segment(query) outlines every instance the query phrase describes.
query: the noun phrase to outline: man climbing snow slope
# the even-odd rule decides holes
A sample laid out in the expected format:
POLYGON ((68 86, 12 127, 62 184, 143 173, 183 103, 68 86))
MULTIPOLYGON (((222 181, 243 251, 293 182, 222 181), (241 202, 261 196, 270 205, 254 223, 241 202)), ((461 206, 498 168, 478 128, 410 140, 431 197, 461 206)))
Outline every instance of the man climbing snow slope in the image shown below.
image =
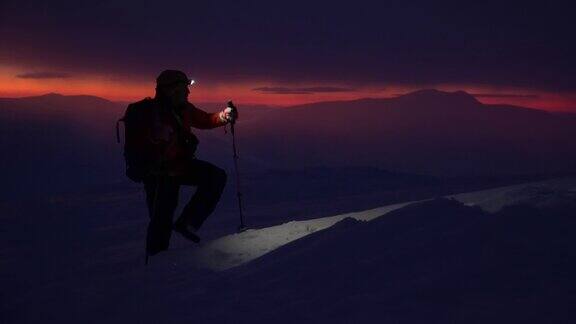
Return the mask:
POLYGON ((192 128, 211 129, 235 122, 238 117, 237 109, 231 104, 222 111, 215 113, 208 113, 196 107, 188 101, 189 89, 193 82, 183 72, 175 70, 165 70, 157 78, 155 98, 148 98, 129 105, 122 120, 125 125, 125 148, 124 153, 127 164, 126 176, 137 182, 143 182, 150 219, 147 231, 146 248, 147 255, 154 255, 169 248, 172 229, 197 244, 200 240, 196 233, 216 207, 226 183, 227 176, 224 170, 208 162, 197 159, 195 155, 198 140, 191 130, 192 128), (197 190, 183 210, 181 215, 173 222, 174 214, 178 204, 179 190, 181 185, 197 186, 197 190))

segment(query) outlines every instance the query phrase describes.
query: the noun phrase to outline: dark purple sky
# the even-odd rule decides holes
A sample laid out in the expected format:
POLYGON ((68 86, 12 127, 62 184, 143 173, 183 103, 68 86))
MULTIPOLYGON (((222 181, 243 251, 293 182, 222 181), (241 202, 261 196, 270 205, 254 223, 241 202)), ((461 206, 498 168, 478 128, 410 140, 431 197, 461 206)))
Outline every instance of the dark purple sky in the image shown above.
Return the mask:
POLYGON ((78 76, 105 74, 113 78, 138 82, 151 79, 165 68, 179 68, 210 84, 258 82, 253 88, 282 87, 285 93, 296 93, 302 86, 291 88, 296 83, 320 89, 337 85, 349 88, 402 86, 413 88, 445 84, 520 90, 510 93, 544 92, 572 98, 576 84, 576 46, 573 41, 573 8, 553 3, 541 3, 537 6, 525 1, 519 4, 481 2, 444 5, 430 1, 386 3, 382 1, 351 1, 338 3, 331 1, 117 1, 24 1, 2 0, 0 7, 0 68, 16 70, 19 78, 74 78, 78 76))

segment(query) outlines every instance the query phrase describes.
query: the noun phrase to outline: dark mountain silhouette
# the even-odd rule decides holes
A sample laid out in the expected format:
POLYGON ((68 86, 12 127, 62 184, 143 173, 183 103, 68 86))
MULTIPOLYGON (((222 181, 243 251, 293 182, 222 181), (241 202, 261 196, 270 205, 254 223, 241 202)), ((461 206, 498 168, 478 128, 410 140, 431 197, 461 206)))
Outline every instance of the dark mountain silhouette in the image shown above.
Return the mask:
MULTIPOLYGON (((315 186, 309 170, 331 170, 321 177, 328 180, 334 172, 341 172, 347 186, 368 188, 352 184, 353 180, 360 182, 375 179, 397 183, 396 175, 390 178, 390 174, 420 174, 438 176, 498 176, 510 174, 545 174, 574 171, 576 158, 576 120, 572 114, 557 114, 532 109, 502 105, 484 105, 465 92, 448 93, 435 90, 423 90, 393 98, 325 102, 280 108, 241 106, 241 121, 236 128, 243 172, 260 174, 245 180, 269 181, 262 187, 271 188, 276 179, 282 178, 286 191, 315 186), (276 172, 282 170, 308 170, 296 173, 307 179, 276 172), (359 172, 355 167, 368 167, 371 173, 359 172), (379 170, 391 171, 388 175, 379 170)), ((1 161, 2 176, 12 193, 31 192, 31 186, 47 191, 66 184, 68 189, 76 188, 79 184, 123 180, 122 147, 115 142, 115 122, 123 113, 126 105, 91 96, 63 96, 56 93, 33 97, 0 99, 0 147, 6 154, 1 161)), ((199 156, 232 170, 230 134, 220 130, 196 132, 200 139, 199 156)), ((198 104, 206 111, 218 111, 220 104, 198 104)))
POLYGON ((370 165, 386 169, 437 175, 488 175, 514 173, 550 173, 576 169, 575 161, 576 155, 576 121, 568 116, 538 110, 506 105, 484 105, 464 92, 447 93, 435 90, 423 90, 395 98, 385 99, 363 99, 351 101, 325 102, 298 106, 271 112, 262 118, 240 125, 242 134, 250 140, 250 146, 246 145, 251 155, 274 157, 277 165, 285 167, 320 165, 370 165))
MULTIPOLYGON (((107 100, 99 97, 82 95, 72 96, 51 93, 46 95, 18 98, 0 98, 0 148, 4 153, 0 163, 1 176, 5 184, 5 196, 17 197, 24 193, 28 196, 38 192, 57 193, 61 191, 71 191, 88 185, 124 181, 124 164, 122 154, 122 144, 116 143, 115 126, 116 122, 123 114, 127 104, 107 100)), ((201 145, 200 149, 210 157, 227 162, 231 160, 229 150, 220 149, 219 145, 227 144, 221 137, 226 134, 222 131, 218 134, 202 134, 200 130, 198 134, 215 148, 213 151, 208 144, 201 145)), ((249 120, 273 108, 259 106, 245 108, 242 112, 243 120, 249 120)), ((208 111, 216 111, 223 108, 224 104, 197 105, 208 111)), ((123 130, 120 124, 121 138, 123 130)))
POLYGON ((55 93, 41 96, 11 99, 7 98, 0 99, 0 148, 4 153, 0 163, 2 178, 7 190, 3 190, 3 197, 29 197, 41 192, 57 193, 63 190, 68 191, 77 189, 94 182, 111 182, 114 178, 110 171, 121 167, 121 156, 115 146, 114 131, 114 123, 123 107, 115 103, 94 96, 62 96, 55 93))

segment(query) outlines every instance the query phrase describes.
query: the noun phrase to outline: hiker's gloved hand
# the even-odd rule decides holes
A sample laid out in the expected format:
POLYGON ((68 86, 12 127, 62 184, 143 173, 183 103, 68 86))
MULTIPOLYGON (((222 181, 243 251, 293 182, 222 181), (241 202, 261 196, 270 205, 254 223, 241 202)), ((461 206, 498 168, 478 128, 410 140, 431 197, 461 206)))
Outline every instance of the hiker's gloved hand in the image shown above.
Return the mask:
POLYGON ((230 102, 229 102, 227 107, 222 111, 218 114, 222 122, 235 123, 238 118, 238 112, 236 107, 230 102))

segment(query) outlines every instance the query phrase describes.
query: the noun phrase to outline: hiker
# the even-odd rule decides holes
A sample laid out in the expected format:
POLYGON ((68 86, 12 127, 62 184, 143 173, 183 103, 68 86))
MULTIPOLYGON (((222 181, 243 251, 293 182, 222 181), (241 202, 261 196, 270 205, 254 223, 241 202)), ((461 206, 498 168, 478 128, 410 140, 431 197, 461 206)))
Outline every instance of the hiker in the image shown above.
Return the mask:
POLYGON ((183 72, 175 70, 165 70, 156 78, 156 96, 130 105, 123 119, 127 130, 125 152, 128 167, 127 174, 131 179, 143 182, 146 194, 146 200, 150 217, 147 233, 146 247, 147 255, 154 255, 168 248, 172 230, 197 243, 201 240, 196 233, 216 207, 226 183, 227 175, 224 170, 208 162, 197 159, 194 155, 198 141, 190 128, 211 129, 235 122, 238 117, 237 109, 231 104, 222 111, 215 113, 208 113, 197 108, 188 101, 189 87, 193 82, 183 72), (181 215, 173 222, 174 214, 178 204, 179 190, 181 185, 197 186, 197 190, 183 210, 181 215), (133 129, 138 127, 142 130, 128 132, 129 127, 133 129), (133 126, 138 123, 142 126, 133 126))

